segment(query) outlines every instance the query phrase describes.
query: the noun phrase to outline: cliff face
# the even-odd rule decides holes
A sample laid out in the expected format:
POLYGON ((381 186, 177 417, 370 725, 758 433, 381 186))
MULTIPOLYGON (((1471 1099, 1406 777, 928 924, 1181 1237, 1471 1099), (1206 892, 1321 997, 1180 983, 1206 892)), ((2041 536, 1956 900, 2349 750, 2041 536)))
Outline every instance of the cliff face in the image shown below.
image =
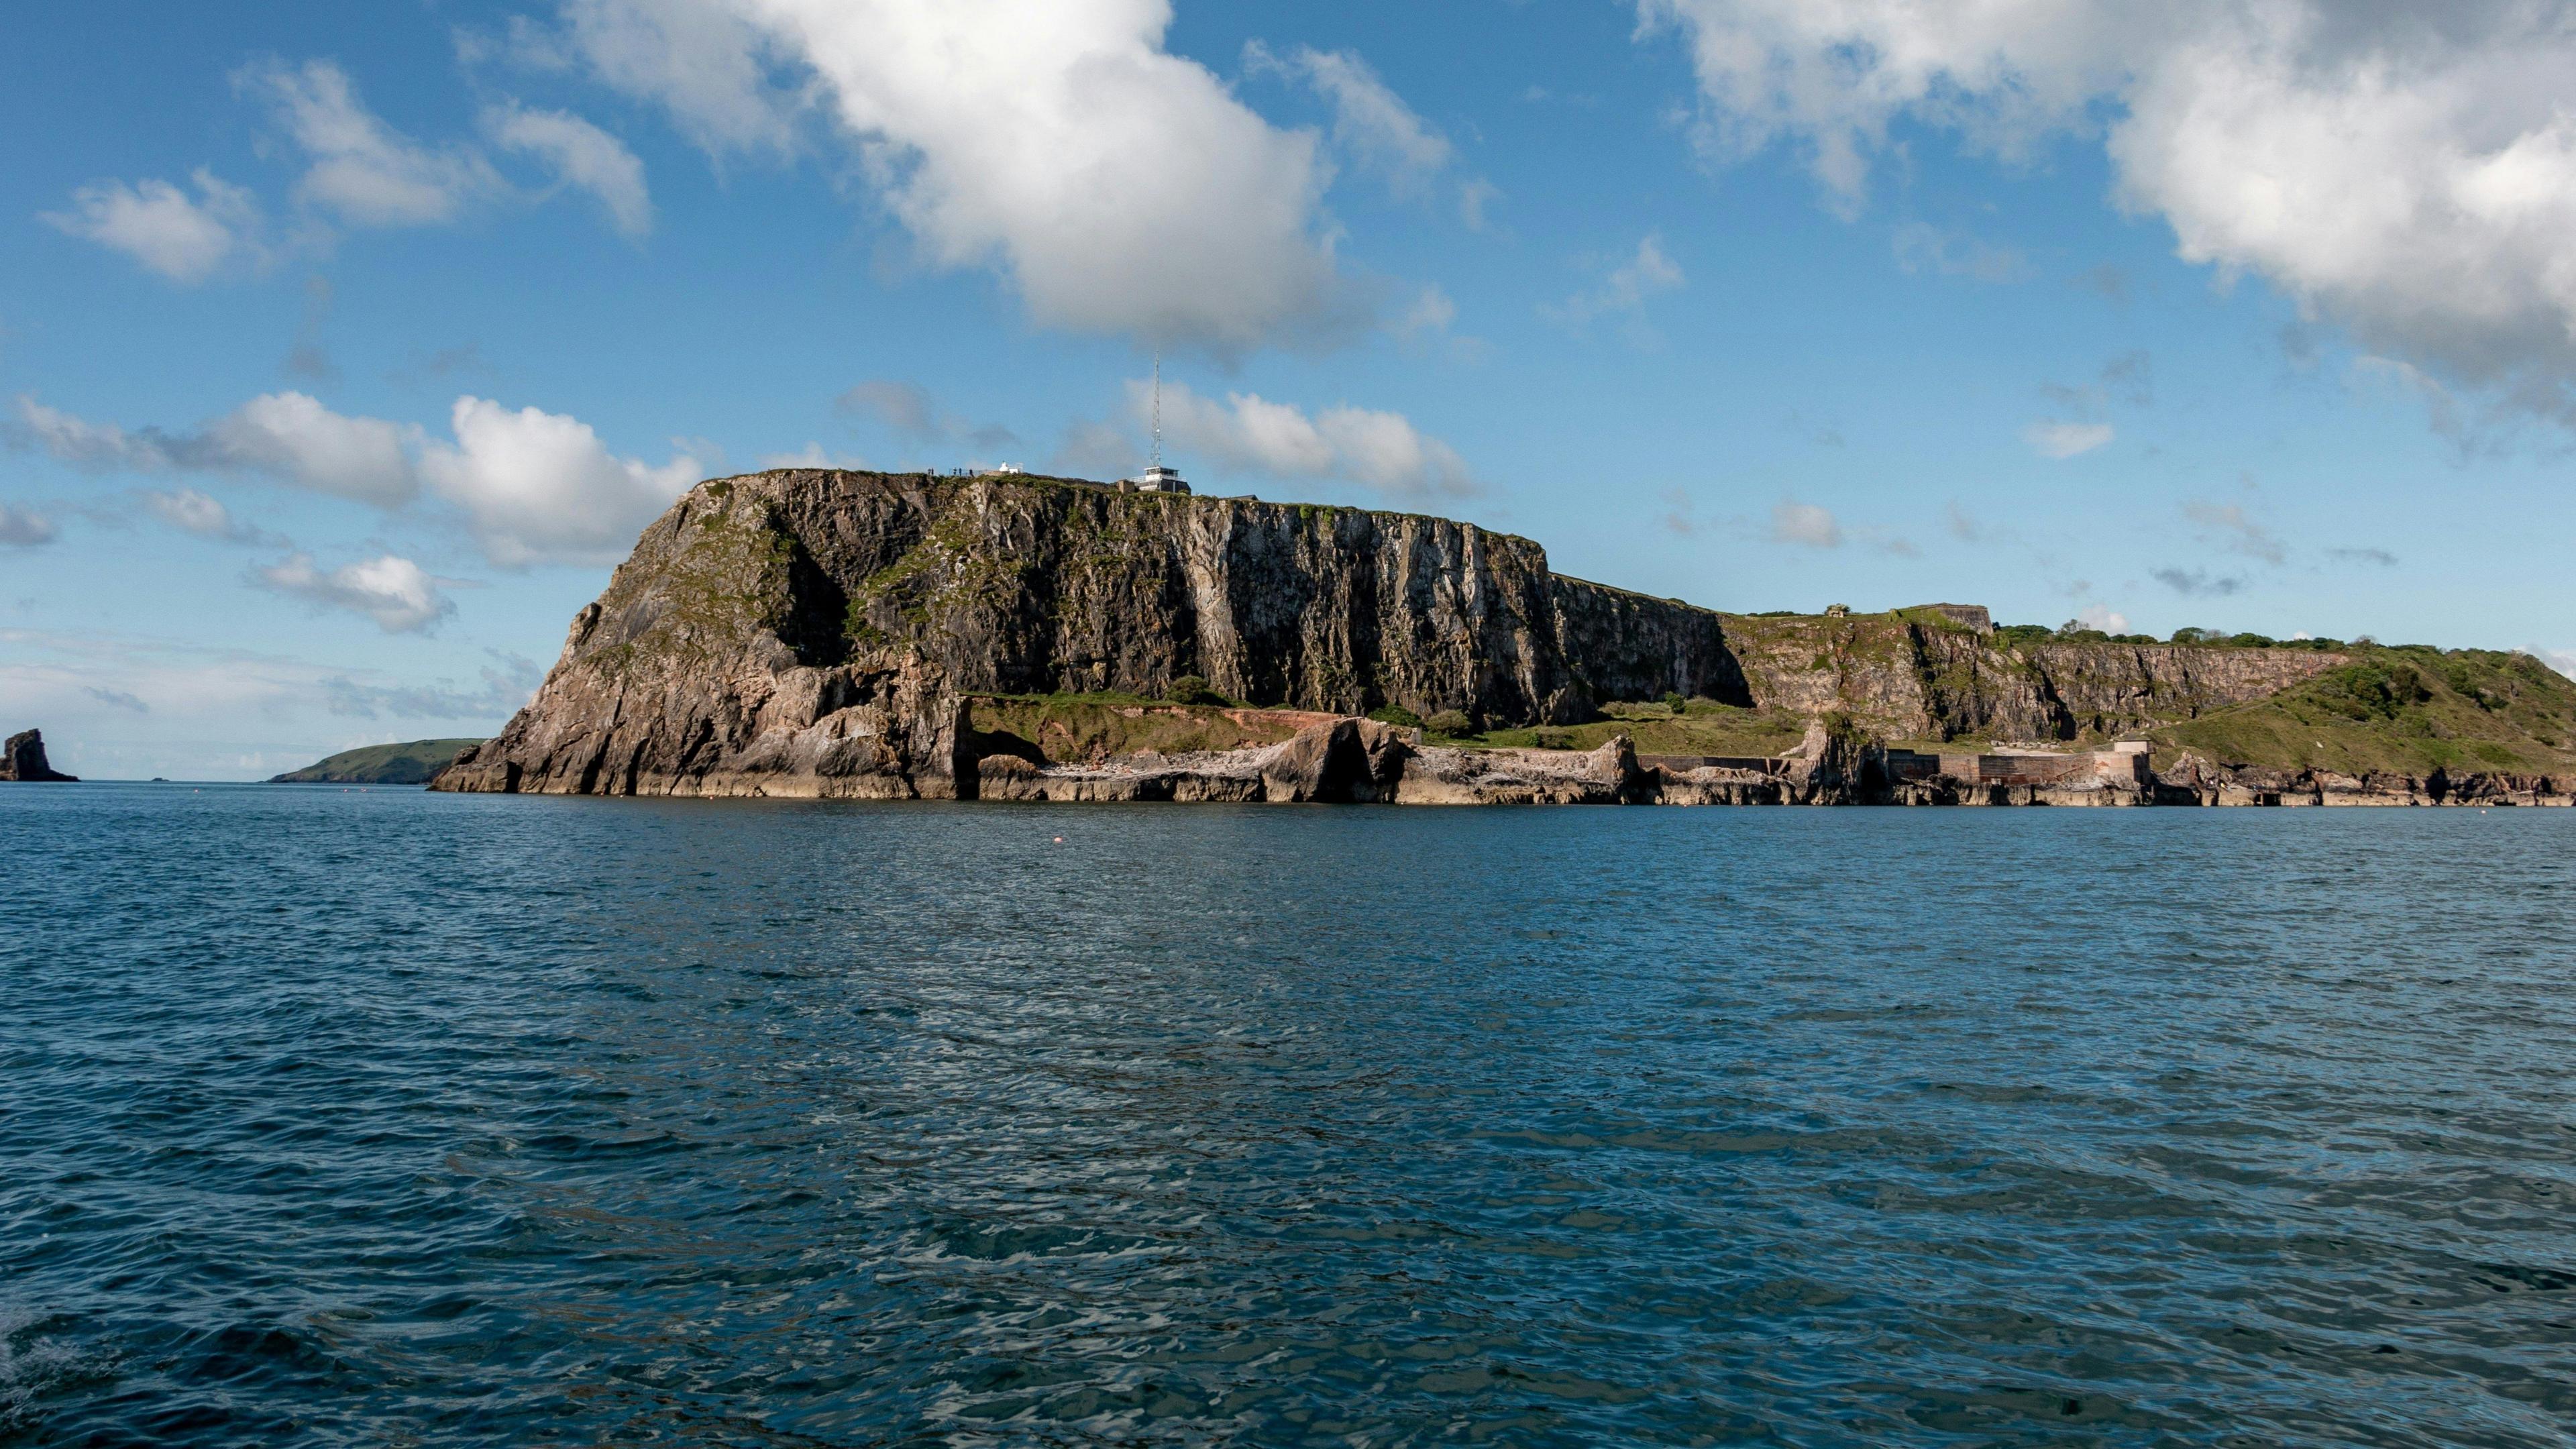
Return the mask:
POLYGON ((1840 714, 1832 739, 2053 741, 2154 732, 2160 746, 2198 749, 2219 773, 2158 785, 2181 796, 2396 795, 2396 790, 2266 785, 2242 770, 2285 763, 2367 779, 2408 777, 2408 796, 2468 797, 2480 766, 2539 781, 2507 792, 2556 797, 2576 728, 2576 688, 2527 658, 2420 651, 2416 665, 2321 651, 2044 640, 2000 644, 1978 610, 1924 608, 1857 617, 1726 615, 1555 575, 1536 543, 1442 519, 1350 509, 1119 491, 1065 480, 790 470, 701 483, 649 527, 599 599, 581 610, 542 689, 498 737, 466 751, 432 783, 443 790, 934 797, 1076 790, 1085 798, 1567 798, 1830 799, 1870 797, 1867 768, 1812 753, 1795 782, 1762 760, 1809 722, 1840 714), (1161 697, 1186 675, 1267 713, 1235 712, 1221 740, 1203 719, 1121 762, 1069 760, 1051 733, 1020 733, 994 696, 1161 697), (1542 765, 1580 730, 1595 755, 1617 728, 1649 717, 1699 764, 1651 770, 1542 765), (1382 706, 1465 714, 1476 728, 1528 736, 1395 748, 1345 718, 1382 706), (2405 746, 2345 744, 2347 716, 2405 746), (1173 766, 1166 749, 1210 758, 1173 766))
POLYGON ((2347 661, 2335 653, 2108 643, 2042 643, 2004 649, 1988 635, 1940 622, 1880 616, 1729 616, 1724 617, 1725 634, 1755 702, 1768 709, 1815 715, 1841 710, 1889 738, 1945 740, 1970 735, 2026 741, 2071 740, 2088 731, 2105 736, 2133 732, 2271 695, 2347 661))
POLYGON ((0 747, 0 782, 75 782, 77 777, 55 771, 49 766, 40 731, 32 729, 10 736, 0 747))
POLYGON ((533 701, 504 731, 439 778, 439 788, 606 792, 775 793, 783 776, 807 793, 952 795, 976 775, 961 700, 969 694, 1116 691, 1158 697, 1185 674, 1245 702, 1351 715, 1386 704, 1510 725, 1586 719, 1599 699, 1676 693, 1749 702, 1715 613, 1553 576, 1538 544, 1447 520, 1362 510, 1115 491, 1092 484, 993 476, 970 479, 798 470, 704 482, 650 526, 600 599, 576 617, 562 657, 533 701))

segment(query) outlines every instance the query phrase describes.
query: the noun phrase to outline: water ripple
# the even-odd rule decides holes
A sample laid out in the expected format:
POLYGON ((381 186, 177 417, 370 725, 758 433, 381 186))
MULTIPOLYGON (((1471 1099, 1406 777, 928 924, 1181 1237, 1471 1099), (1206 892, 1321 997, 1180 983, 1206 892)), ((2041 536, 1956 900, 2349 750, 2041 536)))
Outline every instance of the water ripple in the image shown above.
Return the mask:
POLYGON ((0 849, 20 864, 0 946, 0 1442, 36 1444, 1691 1444, 2563 1446, 2576 1415, 2576 1082, 2574 818, 2558 812, 1911 812, 838 806, 431 797, 413 792, 86 786, 0 795, 0 849))

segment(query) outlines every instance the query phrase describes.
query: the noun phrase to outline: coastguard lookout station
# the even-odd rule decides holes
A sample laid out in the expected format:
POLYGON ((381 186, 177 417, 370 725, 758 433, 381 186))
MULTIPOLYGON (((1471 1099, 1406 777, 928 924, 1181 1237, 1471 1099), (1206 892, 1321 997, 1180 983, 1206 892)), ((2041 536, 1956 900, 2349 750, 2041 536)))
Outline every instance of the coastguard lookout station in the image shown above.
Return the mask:
POLYGON ((1152 447, 1149 466, 1142 474, 1122 482, 1122 491, 1188 494, 1192 491, 1177 469, 1166 466, 1161 462, 1160 385, 1159 352, 1154 361, 1152 393, 1152 447))

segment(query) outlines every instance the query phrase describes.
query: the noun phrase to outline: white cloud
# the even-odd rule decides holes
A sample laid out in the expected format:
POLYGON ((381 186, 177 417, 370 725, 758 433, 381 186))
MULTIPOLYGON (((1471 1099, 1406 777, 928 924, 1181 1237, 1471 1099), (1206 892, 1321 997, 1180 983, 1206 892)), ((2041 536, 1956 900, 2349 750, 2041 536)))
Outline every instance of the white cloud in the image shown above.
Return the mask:
POLYGON ((1275 73, 1305 83, 1332 106, 1334 141, 1363 167, 1381 176, 1398 196, 1421 196, 1454 156, 1452 145, 1396 94, 1359 55, 1349 51, 1324 52, 1302 45, 1282 57, 1258 40, 1246 43, 1244 58, 1247 71, 1275 73))
POLYGON ((1398 337, 1410 339, 1425 333, 1445 333, 1456 320, 1456 305, 1443 289, 1435 285, 1425 285, 1417 295, 1415 301, 1393 322, 1392 329, 1398 337))
POLYGON ((286 392, 259 396, 195 433, 170 433, 154 428, 131 433, 115 424, 90 422, 22 395, 15 400, 20 421, 10 429, 11 441, 38 448, 67 463, 91 470, 148 472, 249 470, 324 493, 387 507, 397 506, 418 492, 406 446, 417 440, 418 430, 394 423, 337 415, 307 394, 286 392))
POLYGON ((605 207, 618 231, 629 238, 645 236, 653 226, 653 211, 641 161, 620 140, 590 122, 565 112, 527 109, 514 102, 486 111, 483 124, 498 145, 538 157, 555 173, 561 183, 590 192, 605 207))
POLYGON ((35 547, 51 542, 59 533, 51 519, 37 512, 0 503, 0 545, 16 547, 35 547))
POLYGON ((279 563, 254 570, 252 579, 263 587, 305 601, 317 607, 344 610, 367 616, 387 633, 425 632, 454 611, 454 603, 438 590, 435 581, 413 561, 389 554, 326 571, 317 570, 310 555, 298 552, 279 563))
POLYGON ((302 199, 327 208, 352 225, 387 227, 429 225, 452 221, 472 202, 508 190, 481 155, 463 147, 431 150, 393 130, 361 103, 347 74, 331 61, 313 60, 296 69, 274 60, 248 65, 234 76, 237 89, 265 100, 312 163, 297 186, 302 199))
POLYGON ((1575 294, 1556 306, 1541 308, 1543 314, 1576 327, 1604 315, 1623 314, 1633 320, 1642 320, 1645 300, 1654 294, 1679 288, 1687 281, 1681 268, 1664 252, 1658 234, 1645 235, 1632 258, 1610 269, 1599 287, 1575 294))
POLYGON ((2071 458, 2098 448, 2112 441, 2117 432, 2111 424, 2092 422, 2036 422, 2024 428, 2022 435, 2026 443, 2043 456, 2059 460, 2071 458))
POLYGON ((288 392, 259 396, 209 426, 203 440, 226 466, 253 469, 315 491, 388 508, 399 506, 417 493, 419 484, 406 446, 417 444, 419 429, 382 420, 336 414, 306 393, 288 392))
MULTIPOLYGON (((695 143, 715 155, 734 150, 786 153, 794 146, 796 99, 769 84, 772 39, 731 6, 695 0, 567 0, 561 8, 569 44, 603 81, 624 92, 661 102, 695 143)), ((549 38, 523 30, 513 32, 520 58, 544 65, 556 59, 549 38)))
POLYGON ((2096 629, 2109 634, 2118 635, 2130 633, 2130 622, 2127 616, 2098 604, 2087 606, 2078 612, 2077 621, 2082 627, 2096 629))
POLYGON ((1842 529, 1833 512, 1821 506, 1785 499, 1773 509, 1771 533, 1772 541, 1823 549, 1838 548, 1845 541, 1842 529))
MULTIPOLYGON (((290 392, 259 397, 192 434, 91 423, 21 396, 11 439, 81 467, 145 472, 243 471, 388 509, 403 507, 426 489, 459 508, 490 559, 511 568, 542 562, 602 563, 623 558, 643 525, 699 478, 700 463, 685 454, 659 466, 612 455, 589 426, 572 417, 460 395, 451 411, 454 444, 427 438, 417 425, 338 414, 307 395, 290 392)), ((203 507, 166 494, 154 511, 169 521, 211 518, 203 507)))
POLYGON ((167 525, 200 537, 236 543, 264 543, 283 542, 235 517, 222 502, 198 490, 184 487, 169 491, 147 491, 141 496, 146 510, 167 525))
MULTIPOLYGON (((1463 458, 1442 441, 1423 435, 1401 414, 1339 406, 1312 414, 1247 393, 1231 393, 1222 404, 1167 381, 1162 404, 1165 435, 1174 445, 1212 457, 1223 465, 1285 478, 1343 478, 1395 496, 1470 495, 1480 490, 1463 458)), ((1128 382, 1130 411, 1141 417, 1149 404, 1150 385, 1142 379, 1128 382)))
POLYGON ((495 402, 463 395, 451 409, 455 445, 431 441, 422 449, 419 472, 433 492, 462 508, 485 551, 497 563, 510 567, 542 562, 612 563, 626 556, 641 528, 699 478, 700 464, 681 455, 658 467, 612 455, 591 427, 574 418, 529 407, 514 412, 495 402))
POLYGON ((236 254, 258 252, 259 209, 247 190, 227 184, 202 167, 191 175, 198 194, 195 200, 166 180, 150 179, 131 184, 116 180, 101 180, 75 190, 70 212, 44 214, 42 219, 55 228, 125 253, 148 269, 176 282, 202 282, 236 254))
POLYGON ((1226 352, 1345 333, 1365 320, 1332 255, 1332 230, 1319 205, 1330 174, 1313 133, 1272 128, 1204 67, 1162 48, 1171 12, 1163 0, 1014 0, 973 7, 928 0, 727 0, 695 9, 664 0, 575 0, 566 13, 575 44, 604 81, 668 105, 683 124, 725 144, 784 136, 785 104, 766 81, 773 61, 809 70, 887 207, 937 268, 993 267, 1009 277, 1039 324, 1076 331, 1119 332, 1226 352))
POLYGON ((2576 270, 2565 239, 2576 232, 2576 112, 2568 108, 2566 76, 2576 72, 2576 33, 2559 5, 2473 0, 2437 7, 2299 0, 2169 0, 1985 0, 1936 6, 1909 0, 1638 0, 1642 35, 1677 29, 1687 38, 1705 100, 1698 140, 1712 160, 1735 160, 1785 138, 1800 146, 1836 210, 1856 214, 1893 125, 1907 119, 1957 129, 1971 146, 2017 161, 2054 135, 2103 128, 2121 204, 2166 219, 2184 260, 2262 275, 2314 313, 2344 323, 2366 348, 2496 391, 2507 403, 2576 423, 2576 270))

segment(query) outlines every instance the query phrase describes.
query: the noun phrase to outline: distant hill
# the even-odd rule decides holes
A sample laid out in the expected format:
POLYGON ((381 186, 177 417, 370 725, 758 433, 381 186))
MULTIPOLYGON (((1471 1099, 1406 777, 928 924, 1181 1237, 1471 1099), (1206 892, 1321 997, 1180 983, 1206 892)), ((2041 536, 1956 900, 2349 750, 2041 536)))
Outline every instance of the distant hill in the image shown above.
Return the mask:
POLYGON ((366 747, 335 754, 305 768, 272 777, 269 783, 307 783, 419 785, 451 762, 462 749, 482 743, 480 739, 433 739, 366 747))

